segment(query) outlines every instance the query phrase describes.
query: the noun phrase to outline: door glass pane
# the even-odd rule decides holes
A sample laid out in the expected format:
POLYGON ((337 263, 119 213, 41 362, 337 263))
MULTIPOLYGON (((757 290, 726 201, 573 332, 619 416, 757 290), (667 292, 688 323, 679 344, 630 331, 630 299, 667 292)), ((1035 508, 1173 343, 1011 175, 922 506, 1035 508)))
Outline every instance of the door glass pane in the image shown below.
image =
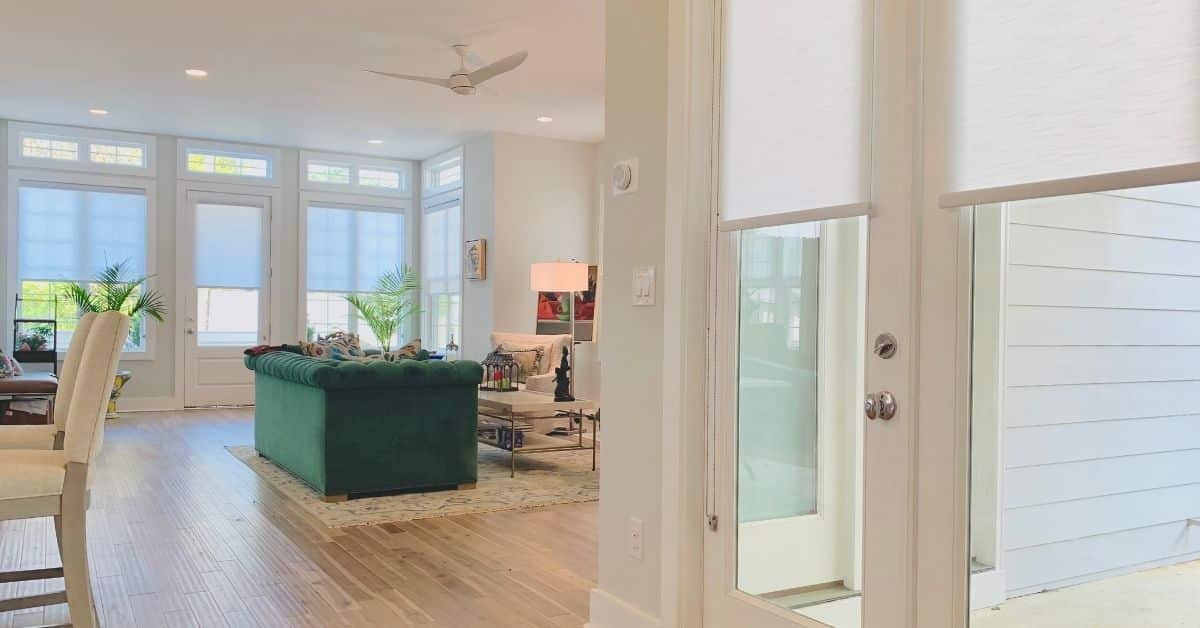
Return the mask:
POLYGON ((259 307, 264 270, 263 239, 263 208, 257 206, 207 203, 197 203, 195 216, 196 234, 195 248, 196 324, 197 343, 202 346, 245 346, 257 344, 259 340, 259 307))
POLYGON ((861 557, 861 413, 865 295, 865 219, 854 218, 749 230, 740 234, 739 257, 737 480, 737 587, 742 591, 834 626, 859 626, 861 557))
POLYGON ((962 214, 973 225, 971 306, 970 553, 962 563, 970 572, 971 627, 1195 626, 1200 618, 1200 418, 1195 407, 1200 383, 1200 184, 1190 183, 979 206, 962 214))
POLYGON ((259 289, 219 288, 197 287, 197 343, 203 346, 250 346, 258 344, 259 298, 259 289))

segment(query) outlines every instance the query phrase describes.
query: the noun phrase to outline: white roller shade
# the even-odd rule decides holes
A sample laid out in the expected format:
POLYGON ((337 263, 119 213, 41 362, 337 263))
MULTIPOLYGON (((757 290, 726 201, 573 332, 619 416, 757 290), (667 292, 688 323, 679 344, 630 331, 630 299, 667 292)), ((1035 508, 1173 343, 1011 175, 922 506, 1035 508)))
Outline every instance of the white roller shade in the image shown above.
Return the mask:
POLYGON ((196 207, 196 249, 195 283, 199 287, 238 288, 249 289, 261 287, 264 266, 262 255, 263 208, 249 206, 199 203, 196 207))
POLYGON ((720 136, 720 209, 723 229, 743 228, 865 213, 869 196, 871 98, 870 93, 870 43, 872 3, 855 0, 796 0, 781 2, 724 2, 720 136))
POLYGON ((378 278, 385 273, 402 267, 404 262, 403 213, 312 206, 308 207, 307 249, 307 290, 339 293, 368 292, 374 290, 378 278))
POLYGON ((21 185, 18 190, 17 242, 18 274, 21 280, 88 281, 110 264, 126 262, 126 272, 130 277, 146 275, 147 225, 147 201, 143 192, 40 184, 36 185, 21 185))
MULTIPOLYGON (((1024 185, 1200 161, 1200 3, 1194 0, 956 0, 949 53, 951 76, 949 191, 964 192, 1024 185)), ((1103 180, 1085 182, 1085 186, 1104 187, 1103 180)))

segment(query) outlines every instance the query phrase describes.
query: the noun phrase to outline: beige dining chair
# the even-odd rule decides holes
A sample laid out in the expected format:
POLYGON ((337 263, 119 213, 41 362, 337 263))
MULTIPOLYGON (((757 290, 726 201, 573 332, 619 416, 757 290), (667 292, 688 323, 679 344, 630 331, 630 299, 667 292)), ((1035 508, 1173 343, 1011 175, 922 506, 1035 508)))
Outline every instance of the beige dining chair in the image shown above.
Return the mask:
POLYGON ((124 342, 129 330, 129 318, 118 312, 106 312, 96 316, 86 339, 74 381, 63 446, 61 450, 3 450, 0 454, 0 520, 53 517, 63 567, 0 573, 0 583, 64 577, 66 591, 0 600, 0 613, 67 602, 72 626, 79 628, 95 628, 98 624, 90 585, 86 535, 86 519, 90 470, 102 444, 107 403, 124 342))
POLYGON ((86 340, 98 314, 90 312, 84 314, 79 320, 70 342, 59 374, 57 391, 52 408, 52 423, 45 425, 32 425, 0 426, 0 450, 15 449, 62 449, 64 429, 86 340))

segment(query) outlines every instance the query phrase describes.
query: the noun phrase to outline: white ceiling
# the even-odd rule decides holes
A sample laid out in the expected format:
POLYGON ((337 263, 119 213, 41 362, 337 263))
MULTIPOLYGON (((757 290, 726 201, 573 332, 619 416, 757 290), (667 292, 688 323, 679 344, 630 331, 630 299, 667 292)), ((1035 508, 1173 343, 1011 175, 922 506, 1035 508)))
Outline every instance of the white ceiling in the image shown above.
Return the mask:
POLYGON ((603 1, 597 0, 212 0, 196 3, 177 0, 106 0, 102 2, 28 1, 5 2, 0 14, 0 117, 17 119, 412 158, 426 157, 477 133, 499 131, 596 142, 603 136, 603 1), (530 56, 520 68, 486 83, 496 91, 463 98, 439 87, 369 75, 363 68, 444 77, 457 67, 457 57, 448 45, 459 40, 472 45, 472 51, 488 63, 525 48, 530 56), (207 80, 186 79, 184 68, 201 68, 211 72, 207 80), (89 108, 107 108, 109 116, 91 116, 89 108), (385 139, 383 146, 367 145, 369 138, 385 139), (539 115, 553 116, 551 124, 535 121, 539 115))

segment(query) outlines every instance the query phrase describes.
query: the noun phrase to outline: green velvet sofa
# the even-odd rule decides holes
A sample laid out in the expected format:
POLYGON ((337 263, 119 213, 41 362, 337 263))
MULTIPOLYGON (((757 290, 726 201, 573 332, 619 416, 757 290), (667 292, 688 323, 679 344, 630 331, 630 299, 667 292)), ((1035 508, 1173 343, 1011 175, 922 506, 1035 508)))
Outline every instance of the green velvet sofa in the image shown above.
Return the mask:
POLYGON ((450 488, 473 488, 477 478, 477 389, 483 370, 477 362, 463 361, 450 363, 439 361, 360 362, 327 360, 281 351, 245 357, 245 366, 255 372, 255 446, 259 454, 286 469, 322 494, 326 501, 341 501, 349 497, 403 491, 423 491, 450 488))

